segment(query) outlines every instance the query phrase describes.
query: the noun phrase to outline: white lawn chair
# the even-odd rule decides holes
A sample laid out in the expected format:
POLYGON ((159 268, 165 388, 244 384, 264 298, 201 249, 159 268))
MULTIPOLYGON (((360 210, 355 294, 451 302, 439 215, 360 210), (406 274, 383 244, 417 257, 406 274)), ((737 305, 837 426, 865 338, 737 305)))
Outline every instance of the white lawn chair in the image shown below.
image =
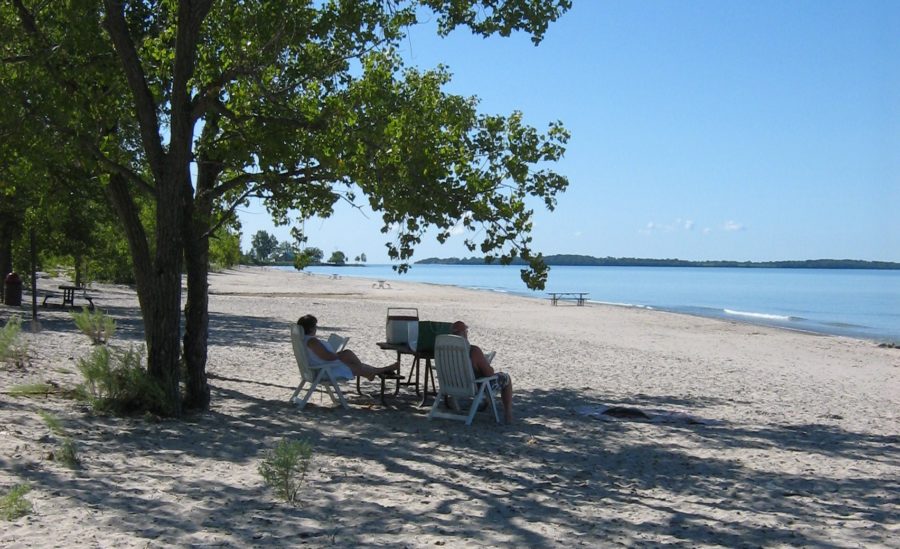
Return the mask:
POLYGON ((495 380, 497 376, 475 378, 469 352, 469 344, 463 337, 452 335, 438 335, 436 338, 434 356, 434 369, 437 374, 438 390, 434 403, 428 416, 429 420, 436 418, 453 419, 465 421, 470 426, 485 394, 490 402, 496 421, 500 423, 496 400, 497 394, 491 389, 490 381, 495 380), (453 413, 449 411, 440 411, 439 406, 446 395, 452 397, 455 405, 462 399, 472 399, 469 409, 461 413, 453 413))
MULTIPOLYGON (((302 410, 316 389, 325 389, 333 403, 337 401, 345 408, 349 407, 337 382, 343 379, 350 379, 345 375, 349 370, 342 362, 336 361, 320 366, 311 366, 304 341, 303 328, 293 323, 291 327, 291 338, 294 355, 298 365, 301 381, 289 400, 302 410), (308 382, 310 386, 302 399, 298 399, 298 395, 308 382)), ((348 340, 333 334, 328 341, 335 351, 341 350, 348 340)))

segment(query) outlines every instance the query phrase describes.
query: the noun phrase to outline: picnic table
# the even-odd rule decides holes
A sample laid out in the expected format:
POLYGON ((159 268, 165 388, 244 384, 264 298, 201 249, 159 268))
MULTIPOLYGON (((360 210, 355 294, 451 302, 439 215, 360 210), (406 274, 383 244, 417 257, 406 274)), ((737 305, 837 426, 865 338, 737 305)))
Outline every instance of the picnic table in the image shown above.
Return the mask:
POLYGON ((402 343, 396 344, 384 342, 377 342, 378 347, 384 350, 389 350, 397 352, 397 360, 399 363, 403 355, 410 355, 414 358, 409 377, 404 382, 402 378, 397 380, 396 394, 401 386, 415 386, 416 394, 420 394, 420 370, 421 362, 424 358, 425 363, 423 379, 422 398, 419 404, 419 408, 425 406, 428 396, 437 394, 432 363, 434 356, 434 351, 420 351, 414 350, 406 343, 402 343), (431 388, 429 391, 429 378, 431 382, 431 388))
POLYGON ((584 306, 586 300, 590 293, 586 292, 549 292, 552 306, 557 306, 560 300, 571 300, 576 301, 576 306, 584 306))
MULTIPOLYGON (((62 292, 62 302, 61 306, 75 307, 76 292, 80 292, 80 297, 87 301, 89 310, 94 310, 94 306, 92 298, 87 292, 87 288, 82 286, 66 285, 60 285, 59 288, 62 292)), ((50 298, 59 296, 59 294, 53 293, 47 293, 42 302, 42 306, 46 307, 50 298)))

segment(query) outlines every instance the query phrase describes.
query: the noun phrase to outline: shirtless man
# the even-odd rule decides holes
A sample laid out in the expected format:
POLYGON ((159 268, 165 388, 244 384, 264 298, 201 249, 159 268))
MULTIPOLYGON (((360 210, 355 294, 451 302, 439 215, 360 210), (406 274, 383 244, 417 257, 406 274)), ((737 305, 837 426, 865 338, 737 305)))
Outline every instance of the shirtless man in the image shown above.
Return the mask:
MULTIPOLYGON (((500 390, 504 412, 505 422, 510 425, 513 421, 512 410, 512 385, 510 376, 504 372, 495 372, 480 347, 470 344, 470 357, 476 377, 486 377, 496 375, 498 379, 490 381, 492 390, 500 390)), ((451 334, 462 337, 468 341, 468 327, 463 321, 456 321, 451 326, 451 334)))

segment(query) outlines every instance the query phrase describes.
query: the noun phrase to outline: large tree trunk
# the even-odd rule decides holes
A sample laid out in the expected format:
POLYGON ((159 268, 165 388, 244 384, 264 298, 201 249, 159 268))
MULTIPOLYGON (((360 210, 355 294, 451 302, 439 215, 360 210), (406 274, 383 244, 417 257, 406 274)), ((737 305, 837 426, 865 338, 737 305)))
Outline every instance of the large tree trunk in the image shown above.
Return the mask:
MULTIPOLYGON (((187 302, 185 308, 185 329, 183 344, 187 374, 185 408, 201 410, 209 407, 210 393, 206 372, 209 324, 208 304, 209 237, 213 222, 213 202, 212 190, 222 170, 221 164, 205 156, 201 150, 197 164, 196 190, 192 199, 190 194, 186 201, 184 233, 187 274, 187 302)), ((210 139, 218 133, 218 116, 212 115, 205 123, 201 140, 210 139)))
POLYGON ((12 269, 12 231, 9 227, 9 224, 0 219, 0 303, 4 302, 5 298, 4 281, 6 275, 10 273, 12 269))
POLYGON ((179 229, 181 217, 181 208, 157 207, 157 246, 155 260, 151 259, 150 247, 135 204, 123 179, 113 174, 107 189, 111 200, 123 224, 133 259, 138 298, 142 312, 148 357, 148 371, 163 387, 166 397, 165 409, 160 411, 169 415, 180 415, 181 407, 179 392, 178 370, 180 354, 180 316, 182 252, 183 247, 179 229))
POLYGON ((14 228, 12 223, 5 220, 0 220, 0 286, 2 288, 3 278, 12 271, 12 242, 14 234, 14 228))
MULTIPOLYGON (((150 373, 163 384, 174 414, 180 414, 178 367, 180 355, 181 279, 185 250, 185 225, 192 217, 192 185, 190 172, 195 122, 191 97, 193 75, 196 62, 196 50, 202 23, 211 8, 212 0, 180 0, 177 4, 177 22, 169 114, 168 119, 169 141, 166 147, 160 138, 162 125, 158 115, 158 106, 143 71, 138 49, 132 38, 125 15, 125 3, 121 0, 104 0, 105 14, 103 23, 121 60, 124 73, 135 99, 135 114, 140 126, 140 134, 147 164, 153 177, 153 191, 156 202, 156 250, 153 262, 143 274, 132 247, 148 348, 148 364, 150 373)), ((122 181, 117 202, 132 202, 122 181)), ((132 211, 125 224, 135 228, 141 225, 132 211)), ((148 248, 145 238, 142 245, 135 240, 136 244, 148 248)))
POLYGON ((84 285, 83 274, 83 270, 82 266, 84 261, 82 253, 77 253, 73 255, 74 265, 74 274, 75 272, 74 281, 74 285, 80 287, 84 285))
MULTIPOLYGON (((207 409, 210 401, 210 391, 206 374, 209 317, 208 310, 208 285, 209 241, 207 233, 209 229, 209 206, 197 203, 193 210, 193 219, 185 219, 185 255, 187 271, 187 301, 185 307, 185 329, 183 343, 187 375, 186 383, 185 408, 199 410, 207 409)), ((209 202, 201 199, 197 202, 209 202)))
POLYGON ((153 294, 153 301, 150 305, 150 315, 144 314, 148 348, 149 373, 162 383, 168 401, 173 407, 172 413, 177 416, 182 412, 179 391, 179 380, 182 282, 184 249, 183 228, 185 189, 191 188, 187 162, 176 161, 172 163, 179 172, 184 167, 183 173, 172 174, 157 185, 158 200, 156 210, 156 248, 153 277, 150 287, 153 294), (145 321, 153 318, 152 327, 145 321))

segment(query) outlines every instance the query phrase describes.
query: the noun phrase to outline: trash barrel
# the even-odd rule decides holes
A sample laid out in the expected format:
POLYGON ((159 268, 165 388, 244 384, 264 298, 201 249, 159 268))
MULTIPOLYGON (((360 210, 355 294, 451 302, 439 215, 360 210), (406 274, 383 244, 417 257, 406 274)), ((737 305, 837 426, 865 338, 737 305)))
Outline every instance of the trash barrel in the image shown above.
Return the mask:
POLYGON ((22 281, 16 273, 12 272, 7 275, 4 281, 4 304, 11 306, 20 306, 22 301, 22 281))

